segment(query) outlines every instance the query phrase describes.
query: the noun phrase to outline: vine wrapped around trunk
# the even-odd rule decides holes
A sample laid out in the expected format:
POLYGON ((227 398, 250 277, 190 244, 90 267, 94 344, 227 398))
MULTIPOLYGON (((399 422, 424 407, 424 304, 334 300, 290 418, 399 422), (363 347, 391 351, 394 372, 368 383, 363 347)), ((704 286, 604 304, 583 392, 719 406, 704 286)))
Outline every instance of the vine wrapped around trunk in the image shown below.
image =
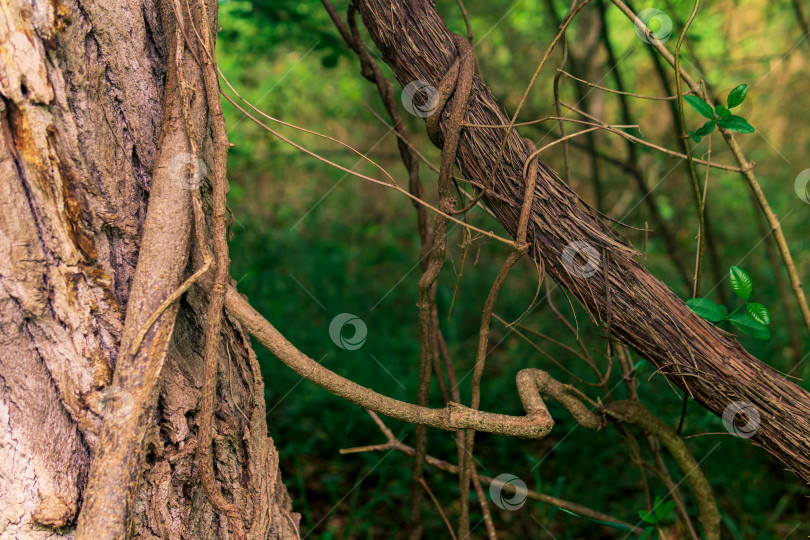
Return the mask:
MULTIPOLYGON (((150 332, 136 360, 118 355, 122 342, 134 338, 138 324, 126 325, 127 311, 148 315, 174 285, 199 264, 199 254, 189 249, 190 207, 185 175, 174 174, 195 158, 212 163, 206 106, 197 99, 190 107, 201 146, 199 154, 191 156, 179 114, 176 80, 167 76, 175 59, 175 24, 168 0, 1 0, 0 5, 0 235, 0 491, 0 536, 19 539, 74 538, 79 512, 113 509, 117 516, 103 515, 92 538, 228 538, 227 525, 205 498, 194 461, 202 369, 202 333, 209 300, 206 290, 195 286, 158 322, 168 346, 151 348, 156 332, 150 332), (161 357, 161 371, 148 374, 156 386, 143 420, 130 423, 132 397, 142 385, 133 385, 145 356, 161 357), (93 492, 87 488, 91 462, 113 457, 119 466, 137 461, 132 479, 93 492), (120 419, 141 448, 122 452, 121 437, 104 436, 103 423, 120 419), (126 491, 133 480, 132 494, 106 499, 111 490, 126 491), (168 339, 168 318, 176 328, 168 339), (142 263, 153 261, 151 275, 142 263)), ((279 472, 277 451, 267 432, 263 384, 258 363, 241 325, 226 317, 216 357, 230 384, 218 391, 214 449, 219 485, 240 503, 253 538, 298 538, 297 519, 279 472)), ((199 70, 188 52, 183 66, 188 80, 199 84, 199 70)), ((215 13, 216 3, 209 0, 209 12, 215 13)))
MULTIPOLYGON (((752 439, 806 481, 810 481, 810 430, 806 420, 810 412, 810 394, 746 352, 734 339, 694 314, 665 284, 650 274, 636 259, 638 253, 622 242, 554 171, 540 161, 528 237, 530 253, 559 285, 571 292, 596 321, 610 321, 611 336, 631 346, 704 407, 721 416, 735 401, 753 405, 760 414, 760 423, 752 439), (562 253, 576 242, 585 242, 597 256, 599 270, 587 279, 567 270, 562 253)), ((457 163, 465 176, 480 192, 489 176, 490 184, 482 198, 511 236, 516 234, 523 195, 523 168, 530 154, 518 133, 502 128, 469 126, 509 125, 509 119, 500 109, 487 87, 475 76, 457 154, 457 163)), ((363 23, 402 86, 418 80, 437 86, 458 55, 454 38, 428 0, 363 0, 359 2, 363 23)), ((443 141, 446 136, 446 112, 440 124, 443 141)))

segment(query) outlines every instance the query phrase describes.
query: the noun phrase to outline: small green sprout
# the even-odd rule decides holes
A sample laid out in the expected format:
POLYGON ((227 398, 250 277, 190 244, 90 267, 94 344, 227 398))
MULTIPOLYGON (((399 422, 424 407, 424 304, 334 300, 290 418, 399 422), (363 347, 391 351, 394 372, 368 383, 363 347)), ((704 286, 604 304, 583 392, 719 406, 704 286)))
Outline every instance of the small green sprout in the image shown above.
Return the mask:
POLYGON ((748 84, 741 84, 731 90, 728 96, 726 106, 720 105, 714 108, 699 97, 692 95, 684 95, 684 100, 688 103, 700 114, 709 120, 696 131, 689 131, 689 136, 695 143, 700 143, 703 137, 710 134, 717 125, 729 131, 744 133, 751 133, 756 130, 744 118, 732 114, 730 110, 742 104, 748 92, 748 84))
POLYGON ((658 530, 660 537, 665 538, 661 530, 661 526, 665 520, 667 520, 672 513, 675 505, 674 501, 671 500, 664 503, 660 496, 656 496, 653 507, 650 511, 642 510, 638 511, 639 518, 648 525, 643 531, 639 540, 648 540, 655 531, 658 530))
POLYGON ((731 265, 729 273, 731 287, 734 293, 743 300, 743 304, 730 313, 726 307, 718 304, 707 298, 692 298, 685 303, 695 313, 701 317, 713 323, 718 324, 723 321, 727 321, 743 332, 755 338, 766 340, 772 336, 767 326, 771 321, 769 310, 762 304, 750 301, 753 295, 753 283, 749 274, 744 269, 731 265))

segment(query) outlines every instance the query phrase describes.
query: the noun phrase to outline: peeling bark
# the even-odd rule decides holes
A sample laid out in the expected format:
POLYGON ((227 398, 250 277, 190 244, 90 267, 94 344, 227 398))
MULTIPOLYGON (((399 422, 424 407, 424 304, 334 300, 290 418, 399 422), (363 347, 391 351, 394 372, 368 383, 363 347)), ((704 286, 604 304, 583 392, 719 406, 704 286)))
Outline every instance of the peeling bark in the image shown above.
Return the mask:
MULTIPOLYGON (((160 127, 170 103, 166 99, 167 33, 157 0, 67 0, 9 0, 0 4, 0 319, 0 538, 70 538, 83 501, 91 459, 100 452, 98 435, 104 417, 126 405, 126 398, 111 386, 138 257, 159 145, 160 127)), ((147 459, 138 484, 127 535, 133 538, 227 538, 227 520, 216 514, 203 494, 193 460, 202 374, 202 339, 208 296, 194 287, 180 302, 175 328, 160 378, 157 405, 147 437, 147 459)), ((219 365, 218 411, 215 421, 214 457, 218 483, 242 510, 252 538, 296 538, 298 520, 278 472, 278 455, 267 433, 263 387, 257 361, 238 322, 224 320, 219 365)), ((205 160, 211 156, 210 137, 205 135, 205 160)), ((196 125, 207 126, 204 116, 196 125)))

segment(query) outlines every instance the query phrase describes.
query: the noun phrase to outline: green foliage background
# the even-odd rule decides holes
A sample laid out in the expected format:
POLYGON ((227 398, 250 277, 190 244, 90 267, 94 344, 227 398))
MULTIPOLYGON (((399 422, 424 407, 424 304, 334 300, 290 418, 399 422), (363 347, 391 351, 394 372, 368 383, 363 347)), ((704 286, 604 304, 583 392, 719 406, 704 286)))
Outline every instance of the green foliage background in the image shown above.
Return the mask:
MULTIPOLYGON (((229 153, 230 206, 233 210, 232 274, 257 308, 306 354, 348 378, 397 399, 415 401, 418 357, 415 303, 419 249, 414 208, 405 197, 345 174, 304 154, 253 124, 226 102, 229 138, 236 145, 229 153), (334 315, 353 312, 368 325, 367 341, 358 351, 341 350, 329 339, 328 326, 334 315)), ((273 117, 334 137, 371 156, 405 186, 407 177, 398 157, 394 135, 371 112, 388 120, 374 87, 359 75, 359 61, 347 51, 318 0, 231 0, 220 2, 219 67, 244 97, 273 117)), ((805 105, 810 38, 801 34, 789 1, 705 1, 683 50, 683 66, 707 79, 723 95, 742 81, 750 85, 747 101, 736 111, 758 129, 755 134, 738 136, 784 228, 801 275, 809 282, 808 230, 810 207, 798 198, 792 186, 797 173, 809 167, 810 111, 805 105)), ((364 411, 304 381, 257 345, 265 379, 269 429, 282 455, 282 472, 309 538, 393 538, 406 528, 411 459, 398 453, 338 454, 338 449, 382 442, 382 436, 364 411)), ((529 442, 479 434, 475 443, 481 474, 515 473, 533 489, 578 502, 636 524, 638 511, 647 507, 636 468, 613 427, 595 433, 577 428, 561 406, 548 405, 558 425, 547 439, 529 442)), ((720 420, 691 402, 683 430, 717 494, 727 538, 773 539, 806 537, 807 489, 768 455, 746 441, 727 435, 720 420)), ((720 271, 734 264, 746 268, 755 281, 757 299, 771 308, 773 338, 765 342, 741 335, 740 342, 761 360, 804 380, 810 372, 810 363, 795 364, 810 348, 806 335, 799 351, 792 348, 783 304, 749 190, 740 175, 712 169, 709 182, 708 213, 716 239, 720 271)), ((568 6, 549 0, 467 0, 484 80, 507 111, 513 110, 557 27, 549 7, 561 18, 568 6)), ((508 249, 480 239, 470 246, 452 313, 448 315, 462 259, 462 230, 454 227, 438 294, 440 321, 455 361, 463 399, 469 400, 469 380, 483 301, 508 249)), ((696 221, 690 181, 680 161, 639 148, 639 164, 675 237, 686 268, 693 268, 696 221)), ((521 414, 513 376, 523 367, 545 368, 565 383, 574 380, 501 324, 494 323, 481 407, 494 412, 521 414)), ((582 150, 572 146, 572 185, 587 201, 630 226, 643 228, 650 218, 626 172, 603 162, 600 167, 605 196, 595 201, 590 160, 582 150)), ((624 538, 623 533, 530 501, 520 512, 496 512, 496 524, 504 538, 624 538)), ((509 278, 495 312, 511 322, 528 310, 523 324, 573 345, 573 338, 547 307, 544 287, 534 307, 538 270, 525 258, 509 278)), ((647 51, 628 20, 611 5, 606 13, 609 34, 628 90, 645 95, 664 95, 647 51)), ((595 4, 584 10, 567 35, 572 55, 601 86, 615 87, 604 51, 583 49, 599 20, 595 4)), ((632 111, 645 139, 680 151, 666 101, 631 100, 632 111)), ((641 364, 641 399, 672 426, 678 423, 682 396, 640 359, 641 364)), ((683 298, 689 297, 658 236, 623 227, 620 231, 645 254, 648 267, 683 298)), ((272 128, 328 159, 380 179, 382 173, 333 142, 268 122, 272 128)), ((551 80, 560 55, 555 52, 521 114, 523 121, 554 114, 551 80)), ((551 297, 598 356, 605 346, 600 330, 556 288, 551 297)), ((456 514, 456 478, 429 467, 428 482, 452 520, 456 514)), ((589 109, 611 123, 622 123, 617 99, 595 89, 588 94, 589 109)), ((734 307, 728 282, 718 282, 707 257, 702 295, 734 307)), ((453 434, 432 430, 428 441, 430 454, 455 462, 453 434)), ((424 135, 423 122, 403 111, 419 151, 438 164, 438 154, 424 135)), ((563 350, 540 342, 539 346, 579 376, 592 381, 593 373, 563 350)), ((714 161, 734 163, 717 132, 694 147, 696 156, 711 148, 714 161)), ((626 144, 616 136, 598 132, 595 142, 603 153, 624 159, 626 144)), ((455 1, 436 1, 451 30, 467 34, 455 1)), ((683 2, 635 3, 634 8, 657 7, 684 21, 693 4, 683 2)), ((523 128, 520 133, 544 144, 559 136, 556 123, 523 128)), ((437 511, 425 512, 429 538, 447 535, 437 511)), ((503 234, 500 226, 479 210, 470 214, 470 223, 503 234)), ((430 199, 435 201, 435 175, 423 165, 420 174, 430 199)), ((544 154, 545 160, 562 172, 562 148, 558 144, 544 154)), ((412 445, 412 427, 386 420, 396 434, 412 445)), ((576 103, 575 86, 563 79, 562 100, 576 103)), ((686 111, 689 129, 697 129, 704 120, 692 109, 686 111)), ((666 497, 666 489, 650 474, 651 494, 666 497)), ((615 399, 626 397, 614 365, 615 399)), ((434 381, 433 405, 443 404, 434 381)), ((674 481, 683 477, 670 461, 674 481)), ((473 524, 481 521, 473 504, 473 524)), ((335 4, 345 14, 345 0, 335 4)))

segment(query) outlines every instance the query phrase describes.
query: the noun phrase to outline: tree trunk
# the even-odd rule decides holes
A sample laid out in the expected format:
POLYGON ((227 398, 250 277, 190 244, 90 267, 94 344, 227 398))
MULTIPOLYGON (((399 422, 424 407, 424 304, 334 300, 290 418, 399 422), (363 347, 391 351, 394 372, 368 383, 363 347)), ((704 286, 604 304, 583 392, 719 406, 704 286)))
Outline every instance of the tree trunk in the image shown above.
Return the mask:
MULTIPOLYGON (((758 414, 735 419, 752 431, 743 433, 804 480, 810 482, 810 394, 746 352, 732 337, 694 314, 671 290, 636 261, 638 253, 619 239, 552 169, 540 162, 529 227, 530 253, 555 281, 573 294, 596 322, 605 324, 613 336, 635 349, 699 403, 719 416, 734 418, 739 411, 758 414), (565 257, 587 255, 588 263, 579 273, 565 257)), ((452 37, 430 0, 360 0, 362 21, 403 88, 417 80, 436 88, 459 54, 452 37)), ((507 134, 507 128, 463 127, 456 160, 465 177, 480 191, 490 177, 491 183, 482 197, 500 223, 514 236, 524 195, 523 169, 531 151, 514 130, 507 134)), ((464 123, 471 126, 509 125, 509 119, 501 110, 486 86, 475 76, 464 123)), ((441 140, 447 137, 446 122, 454 97, 450 98, 440 117, 441 140)))
MULTIPOLYGON (((151 0, 3 0, 0 6, 0 323, 0 538, 71 538, 83 500, 91 462, 98 453, 102 420, 127 406, 127 394, 111 386, 141 243, 164 116, 174 104, 165 94, 170 37, 166 6, 151 0)), ((229 538, 227 520, 213 509, 202 490, 194 459, 203 362, 203 336, 208 294, 193 286, 179 303, 175 327, 158 385, 157 406, 146 439, 146 462, 136 490, 126 535, 133 538, 229 538)), ((298 520, 279 473, 277 451, 267 434, 263 385, 257 360, 240 325, 226 317, 223 322, 214 446, 215 469, 221 490, 241 509, 250 538, 297 538, 298 520)), ((204 109, 194 108, 196 126, 207 126, 204 109)), ((203 130, 204 151, 210 155, 210 129, 203 130)))

